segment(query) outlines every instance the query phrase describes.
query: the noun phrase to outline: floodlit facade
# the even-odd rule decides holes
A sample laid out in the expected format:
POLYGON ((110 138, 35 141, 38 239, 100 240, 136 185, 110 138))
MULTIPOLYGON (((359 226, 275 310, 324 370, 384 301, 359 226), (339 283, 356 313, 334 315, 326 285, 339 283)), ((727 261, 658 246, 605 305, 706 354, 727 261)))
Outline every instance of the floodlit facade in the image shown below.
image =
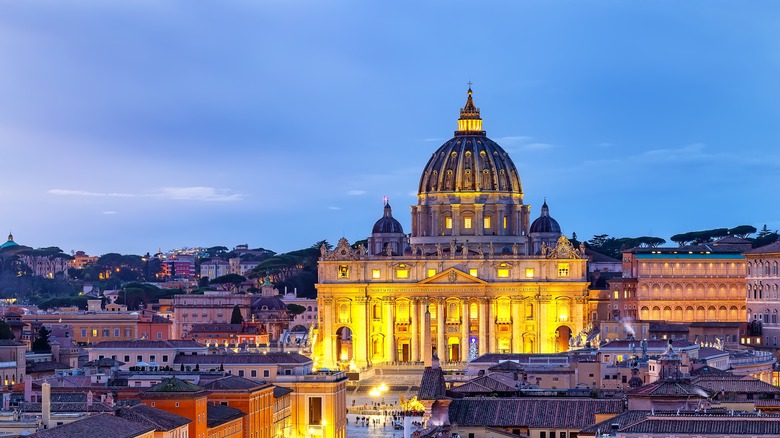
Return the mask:
POLYGON ((530 223, 530 206, 522 202, 524 195, 517 169, 505 151, 482 132, 482 120, 469 89, 467 104, 461 111, 455 136, 433 153, 420 178, 417 204, 411 207, 412 234, 406 235, 387 202, 366 246, 353 247, 343 238, 331 252, 323 247, 318 270, 319 329, 314 355, 318 366, 330 368, 364 367, 386 362, 429 363, 434 351, 443 362, 463 362, 487 352, 538 353, 565 351, 584 329, 588 288, 586 258, 562 234, 559 224, 551 217, 546 201, 538 218, 530 223))

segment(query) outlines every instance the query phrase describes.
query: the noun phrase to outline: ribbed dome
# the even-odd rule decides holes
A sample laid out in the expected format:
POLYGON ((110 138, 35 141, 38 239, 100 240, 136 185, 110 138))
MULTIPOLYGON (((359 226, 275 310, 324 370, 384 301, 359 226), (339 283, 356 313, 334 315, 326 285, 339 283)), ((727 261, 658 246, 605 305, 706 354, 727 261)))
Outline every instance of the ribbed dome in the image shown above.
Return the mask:
POLYGON ((561 229, 560 226, 556 220, 549 216, 549 209, 545 201, 542 207, 542 212, 541 216, 534 221, 531 225, 530 229, 530 233, 561 233, 561 229))
POLYGON ((440 147, 433 155, 427 164, 422 174, 419 186, 419 193, 443 192, 496 191, 522 193, 521 183, 516 167, 506 152, 496 143, 487 137, 483 130, 479 109, 474 106, 471 89, 469 89, 467 103, 461 110, 458 122, 459 130, 455 132, 455 136, 440 147))
POLYGON ((388 202, 384 208, 384 213, 383 217, 378 220, 373 226, 372 233, 398 233, 403 234, 403 229, 399 221, 393 218, 391 208, 388 202))

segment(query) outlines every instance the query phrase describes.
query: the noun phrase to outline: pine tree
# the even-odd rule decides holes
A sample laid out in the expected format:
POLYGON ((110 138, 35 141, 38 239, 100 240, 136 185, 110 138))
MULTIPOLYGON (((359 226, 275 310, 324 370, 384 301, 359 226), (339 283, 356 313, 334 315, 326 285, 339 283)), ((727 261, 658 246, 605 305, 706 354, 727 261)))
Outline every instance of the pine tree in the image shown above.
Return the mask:
POLYGON ((240 309, 238 305, 235 305, 233 309, 231 317, 231 324, 242 324, 243 322, 243 317, 241 313, 240 309))
POLYGON ((51 332, 50 330, 46 329, 46 327, 42 325, 39 330, 36 338, 32 344, 32 352, 46 352, 51 351, 51 347, 49 339, 51 332))

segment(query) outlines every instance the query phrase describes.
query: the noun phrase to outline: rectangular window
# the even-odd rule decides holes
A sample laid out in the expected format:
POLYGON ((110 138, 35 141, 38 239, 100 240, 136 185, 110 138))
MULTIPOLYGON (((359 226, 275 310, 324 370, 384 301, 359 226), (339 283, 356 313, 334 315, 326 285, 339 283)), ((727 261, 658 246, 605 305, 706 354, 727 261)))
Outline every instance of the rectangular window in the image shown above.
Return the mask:
POLYGON ((149 362, 151 363, 155 363, 156 361, 156 355, 150 355, 149 358, 149 362))
POLYGON ((617 291, 614 291, 614 299, 619 299, 619 291, 615 290, 617 291))
POLYGON ((157 339, 160 340, 162 339, 162 332, 157 332, 157 339))
POLYGON ((87 336, 87 329, 81 329, 81 336, 84 338, 88 337, 87 336))
POLYGON ((119 337, 120 335, 120 329, 116 328, 114 330, 114 337, 119 337))
POLYGON ((124 362, 127 363, 130 361, 130 356, 128 355, 124 355, 124 362))
POLYGON ((168 355, 163 355, 162 357, 162 361, 163 363, 167 363, 168 361, 168 355))
POLYGON ((132 333, 131 329, 127 328, 124 331, 124 335, 126 338, 130 338, 132 333))
POLYGON ((469 269, 469 274, 474 277, 477 277, 478 275, 478 270, 476 268, 473 268, 469 269))
POLYGON ((372 278, 375 279, 379 279, 381 275, 381 273, 380 269, 373 269, 372 272, 372 278))
POLYGON ((97 337, 98 335, 98 330, 96 329, 92 329, 91 332, 91 336, 93 337, 97 337))
POLYGON ((322 423, 322 397, 309 397, 309 425, 315 425, 320 426, 322 423))
POLYGON ((486 230, 487 229, 491 228, 491 218, 488 216, 487 216, 483 218, 483 226, 486 230))
POLYGON ((509 276, 509 269, 505 268, 501 268, 497 269, 497 277, 500 278, 508 278, 509 276))
POLYGON ((534 278, 535 273, 534 268, 526 268, 525 271, 525 277, 528 278, 534 278))
POLYGON ((471 229, 472 227, 472 218, 468 217, 464 218, 464 228, 467 229, 471 229))
POLYGON ((102 332, 102 336, 107 338, 108 337, 110 336, 110 329, 103 329, 102 332))
POLYGON ((405 279, 409 277, 409 273, 408 269, 398 269, 397 268, 396 273, 397 278, 401 279, 405 279))
POLYGON ((245 372, 244 372, 243 368, 242 370, 238 370, 238 376, 240 377, 244 377, 245 372))
POLYGON ((569 277, 569 263, 558 263, 558 276, 561 277, 569 277))
POLYGON ((452 229, 452 218, 450 217, 446 217, 445 220, 445 228, 448 229, 452 229))
POLYGON ((266 369, 267 370, 263 370, 263 377, 266 378, 270 377, 270 371, 266 369))
POLYGON ((503 217, 503 228, 506 229, 507 227, 507 217, 503 217))
POLYGON ((256 378, 257 376, 257 370, 254 370, 254 369, 250 371, 250 375, 252 378, 256 378))
POLYGON ((428 277, 432 277, 436 275, 436 269, 427 269, 428 277))
POLYGON ((136 358, 136 362, 141 362, 143 361, 142 356, 143 355, 137 355, 136 358))

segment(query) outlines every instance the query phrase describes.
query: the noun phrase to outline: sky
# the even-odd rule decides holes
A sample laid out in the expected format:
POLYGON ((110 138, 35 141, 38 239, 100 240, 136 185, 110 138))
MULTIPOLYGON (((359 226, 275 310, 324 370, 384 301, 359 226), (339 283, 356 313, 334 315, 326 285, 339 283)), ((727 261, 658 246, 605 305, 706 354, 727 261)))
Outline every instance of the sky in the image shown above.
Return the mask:
POLYGON ((382 213, 384 195, 407 233, 420 175, 431 154, 453 135, 470 80, 487 135, 505 148, 518 168, 532 218, 538 216, 544 197, 565 234, 587 239, 596 234, 669 237, 681 232, 742 225, 780 229, 780 3, 775 1, 396 1, 392 2, 346 1, 42 1, 0 2, 0 229, 12 231, 17 242, 33 247, 58 246, 67 252, 140 254, 183 247, 246 244, 282 252, 307 247, 320 240, 365 239, 382 213))

